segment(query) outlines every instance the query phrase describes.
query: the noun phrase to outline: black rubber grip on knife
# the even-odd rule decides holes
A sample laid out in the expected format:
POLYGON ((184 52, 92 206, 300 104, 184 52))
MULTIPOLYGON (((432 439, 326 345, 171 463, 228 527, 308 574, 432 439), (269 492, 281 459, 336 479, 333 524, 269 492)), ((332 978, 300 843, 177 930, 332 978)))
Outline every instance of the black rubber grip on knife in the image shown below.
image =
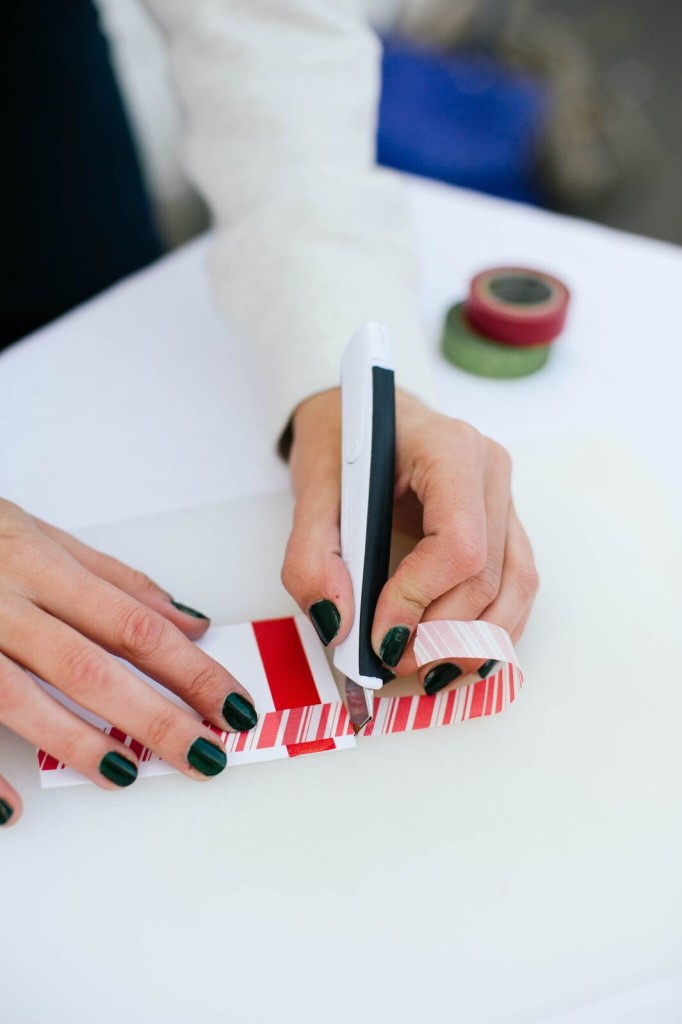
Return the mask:
POLYGON ((361 598, 359 640, 359 668, 362 675, 384 679, 392 677, 372 648, 371 639, 372 624, 379 595, 388 577, 391 539, 395 472, 395 395, 393 371, 380 367, 372 367, 373 402, 372 407, 372 442, 364 566, 361 598))

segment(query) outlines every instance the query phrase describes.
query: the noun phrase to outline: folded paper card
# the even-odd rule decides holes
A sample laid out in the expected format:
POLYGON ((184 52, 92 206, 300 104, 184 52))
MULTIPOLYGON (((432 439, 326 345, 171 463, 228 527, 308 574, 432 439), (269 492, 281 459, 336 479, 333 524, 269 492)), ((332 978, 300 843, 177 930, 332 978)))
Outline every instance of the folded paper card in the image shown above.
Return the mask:
MULTIPOLYGON (((229 766, 355 746, 355 735, 327 659, 310 622, 303 615, 212 628, 198 645, 248 687, 259 712, 259 720, 253 731, 229 734, 210 726, 225 741, 229 766)), ((418 665, 448 658, 471 658, 498 661, 497 670, 487 678, 432 697, 422 694, 391 694, 392 683, 375 695, 373 719, 362 732, 363 737, 450 724, 497 713, 513 701, 523 680, 510 639, 501 627, 478 621, 474 622, 431 622, 418 625, 414 648, 418 665)), ((140 776, 171 773, 176 770, 143 745, 91 713, 80 708, 49 684, 41 683, 55 698, 135 751, 140 764, 140 776)), ((41 783, 45 788, 89 781, 42 750, 38 754, 41 783)), ((178 705, 184 702, 132 667, 130 669, 178 705)))

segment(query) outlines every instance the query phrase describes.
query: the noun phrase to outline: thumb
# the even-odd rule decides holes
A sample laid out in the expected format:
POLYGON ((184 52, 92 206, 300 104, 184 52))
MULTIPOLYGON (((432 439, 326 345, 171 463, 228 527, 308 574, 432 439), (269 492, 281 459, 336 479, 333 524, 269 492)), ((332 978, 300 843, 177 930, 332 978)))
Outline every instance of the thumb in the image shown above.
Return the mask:
POLYGON ((334 646, 346 637, 352 624, 354 611, 351 579, 341 557, 340 544, 341 451, 340 430, 340 403, 338 391, 312 397, 299 408, 294 419, 294 438, 291 454, 291 470, 295 501, 293 528, 288 541, 281 574, 283 585, 310 619, 324 646, 334 646))

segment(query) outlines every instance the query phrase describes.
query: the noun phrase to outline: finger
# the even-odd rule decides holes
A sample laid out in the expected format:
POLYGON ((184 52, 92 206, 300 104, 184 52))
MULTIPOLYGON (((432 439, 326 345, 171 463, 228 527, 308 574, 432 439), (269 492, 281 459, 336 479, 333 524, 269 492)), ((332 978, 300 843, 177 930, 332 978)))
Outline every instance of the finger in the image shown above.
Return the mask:
MULTIPOLYGON (((510 512, 499 596, 477 617, 483 621, 491 622, 504 628, 513 640, 518 637, 530 613, 538 584, 538 577, 529 540, 512 506, 510 512)), ((444 660, 421 667, 419 671, 420 681, 428 694, 433 694, 465 680, 469 683, 472 671, 478 678, 485 678, 497 667, 494 661, 478 662, 444 660)), ((453 597, 453 606, 443 608, 438 618, 456 618, 456 597, 453 597)))
POLYGON ((285 588, 308 616, 325 646, 334 646, 346 637, 352 623, 354 610, 351 580, 341 557, 340 542, 340 467, 341 463, 339 423, 340 423, 340 404, 331 417, 316 423, 316 429, 308 431, 297 421, 290 463, 296 501, 293 526, 287 545, 282 570, 282 581, 285 588))
POLYGON ((63 531, 40 520, 35 521, 42 532, 55 541, 85 568, 95 575, 110 583, 167 618, 193 640, 204 635, 210 625, 210 619, 200 611, 173 599, 169 593, 143 573, 130 567, 113 557, 96 550, 63 531))
POLYGON ((230 672, 195 645, 163 616, 77 565, 70 566, 68 572, 51 562, 45 568, 39 596, 41 607, 106 649, 130 662, 174 693, 222 730, 242 731, 255 727, 257 714, 252 696, 230 672))
POLYGON ((16 824, 21 816, 23 809, 23 805, 18 793, 1 774, 0 777, 0 828, 9 828, 16 824))
POLYGON ((402 561, 381 592, 377 605, 372 632, 373 648, 391 669, 397 665, 409 639, 425 611, 433 602, 459 584, 481 572, 487 561, 487 545, 483 469, 473 430, 469 444, 463 444, 453 435, 443 440, 435 439, 436 457, 421 460, 412 473, 411 485, 422 504, 424 537, 402 561))
POLYGON ((532 606, 527 611, 511 632, 510 636, 513 645, 516 645, 525 631, 525 627, 532 611, 532 606))
POLYGON ((78 704, 147 746, 180 771, 197 780, 220 773, 227 764, 224 747, 209 729, 188 711, 172 703, 96 645, 68 626, 28 602, 13 602, 0 618, 0 646, 12 659, 53 685, 78 704))
POLYGON ((4 829, 9 828, 16 824, 21 816, 23 809, 22 801, 18 793, 2 775, 0 775, 0 828, 4 829))
POLYGON ((529 616, 539 587, 539 578, 530 542, 512 504, 510 511, 502 583, 499 594, 480 617, 484 620, 503 626, 513 639, 518 639, 529 616))
MULTIPOLYGON (((465 621, 475 621, 499 594, 505 554, 510 504, 510 467, 508 460, 494 467, 494 471, 487 474, 484 489, 487 543, 486 562, 481 572, 463 582, 431 603, 422 616, 422 621, 454 620, 465 621)), ((410 646, 394 671, 399 675, 412 674, 417 668, 413 650, 410 646)), ((479 668, 484 662, 474 659, 460 659, 454 667, 460 671, 454 677, 467 674, 479 668)), ((422 669, 419 673, 423 679, 429 670, 422 669)))
MULTIPOLYGON (((133 750, 89 724, 48 695, 26 672, 10 659, 0 654, 0 721, 14 732, 104 788, 112 790, 128 786, 134 782, 138 773, 138 760, 133 750)), ((21 813, 21 802, 14 790, 7 798, 0 782, 0 800, 7 800, 14 811, 12 818, 21 813)))

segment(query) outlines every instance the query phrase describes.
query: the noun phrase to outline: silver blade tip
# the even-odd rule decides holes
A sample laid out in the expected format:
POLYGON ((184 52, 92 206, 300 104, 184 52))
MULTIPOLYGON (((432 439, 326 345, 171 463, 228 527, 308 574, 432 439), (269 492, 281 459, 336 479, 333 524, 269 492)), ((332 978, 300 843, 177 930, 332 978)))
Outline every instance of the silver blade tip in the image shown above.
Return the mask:
POLYGON ((372 720, 373 700, 373 695, 369 695, 367 690, 353 681, 349 677, 345 677, 345 689, 349 716, 356 735, 372 720))

